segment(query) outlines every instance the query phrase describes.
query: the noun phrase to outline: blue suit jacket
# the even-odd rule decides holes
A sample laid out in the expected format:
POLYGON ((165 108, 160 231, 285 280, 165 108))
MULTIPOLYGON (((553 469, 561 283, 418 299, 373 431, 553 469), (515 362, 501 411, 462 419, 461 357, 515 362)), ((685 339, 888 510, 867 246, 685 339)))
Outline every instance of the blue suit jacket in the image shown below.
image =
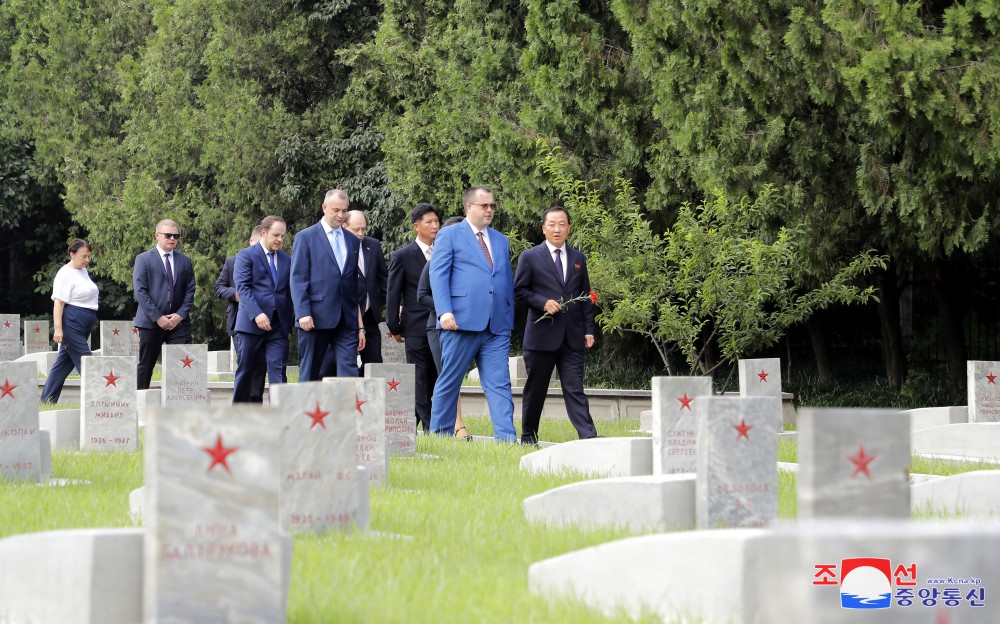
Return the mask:
POLYGON ((508 239, 496 230, 487 227, 493 265, 491 269, 470 224, 465 221, 439 230, 436 238, 429 271, 436 315, 439 317, 451 311, 454 315, 460 331, 484 331, 489 325, 491 333, 499 335, 510 333, 513 328, 514 315, 513 282, 508 239))
POLYGON ((237 291, 240 297, 239 312, 236 324, 236 331, 257 334, 264 334, 254 320, 258 314, 265 313, 272 322, 276 311, 279 325, 282 335, 287 336, 291 331, 294 313, 289 284, 291 257, 283 251, 277 251, 277 285, 273 280, 264 250, 260 244, 255 244, 240 251, 236 257, 234 276, 237 291))
POLYGON ((564 246, 567 253, 567 268, 564 285, 559 283, 554 261, 546 245, 544 243, 523 252, 519 259, 514 285, 516 300, 529 306, 523 342, 523 349, 542 351, 556 351, 561 347, 565 337, 572 351, 585 351, 585 335, 594 335, 594 306, 591 301, 577 301, 566 306, 562 312, 538 322, 538 318, 544 314, 544 306, 547 300, 566 301, 590 293, 591 289, 585 256, 578 250, 564 246))
POLYGON ((340 271, 322 223, 317 223, 298 233, 294 239, 291 266, 290 287, 297 327, 298 320, 306 316, 312 316, 316 329, 331 329, 337 327, 343 317, 350 328, 358 329, 358 260, 360 245, 357 237, 341 226, 341 230, 347 251, 344 273, 340 271))
POLYGON ((141 328, 152 329, 158 327, 156 319, 168 314, 177 313, 184 319, 181 323, 189 323, 189 315, 194 302, 195 288, 195 278, 192 264, 189 258, 175 249, 172 253, 172 270, 174 277, 174 288, 171 294, 168 284, 164 264, 158 246, 136 256, 133 272, 133 285, 135 297, 138 304, 134 326, 141 328))

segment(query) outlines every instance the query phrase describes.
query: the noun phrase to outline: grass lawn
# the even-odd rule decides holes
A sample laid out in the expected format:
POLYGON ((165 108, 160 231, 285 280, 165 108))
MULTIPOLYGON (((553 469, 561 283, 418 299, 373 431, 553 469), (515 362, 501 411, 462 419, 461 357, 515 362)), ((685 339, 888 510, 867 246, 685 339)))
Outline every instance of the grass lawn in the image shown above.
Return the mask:
MULTIPOLYGON (((556 530, 527 524, 520 505, 525 497, 580 479, 583 475, 527 476, 518 471, 518 459, 532 449, 507 444, 469 443, 430 436, 419 436, 417 452, 436 455, 439 459, 391 458, 389 487, 372 491, 372 534, 341 534, 296 538, 288 616, 290 622, 610 622, 626 618, 606 618, 574 602, 542 599, 528 592, 527 569, 532 562, 630 535, 626 530, 556 530)), ((53 453, 53 476, 91 481, 89 486, 43 487, 10 483, 0 484, 0 536, 63 528, 132 526, 128 514, 128 493, 142 484, 142 453, 53 453)), ((796 517, 795 474, 779 473, 779 517, 796 517)), ((557 441, 576 439, 575 431, 567 421, 542 421, 542 438, 557 441)), ((611 437, 635 435, 636 421, 602 422, 597 423, 600 434, 611 437)), ((943 473, 983 467, 972 465, 914 464, 914 471, 943 473)), ((470 417, 465 421, 473 434, 490 435, 489 419, 470 417)), ((795 461, 795 440, 779 441, 780 461, 795 461)))

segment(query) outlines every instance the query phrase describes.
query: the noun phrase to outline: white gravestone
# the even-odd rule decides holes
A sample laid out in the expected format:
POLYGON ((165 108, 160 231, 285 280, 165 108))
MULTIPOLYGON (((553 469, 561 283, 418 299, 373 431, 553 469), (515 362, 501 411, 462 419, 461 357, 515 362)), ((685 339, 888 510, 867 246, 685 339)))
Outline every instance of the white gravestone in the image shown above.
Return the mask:
POLYGON ((801 409, 798 418, 798 517, 803 520, 818 518, 910 518, 910 423, 908 413, 893 410, 815 409, 801 409))
POLYGON ((24 320, 24 334, 25 354, 40 352, 51 351, 49 335, 49 322, 46 320, 24 320))
POLYGON ((136 355, 132 353, 132 321, 100 321, 101 353, 102 356, 127 356, 136 355))
POLYGON ((1000 422, 1000 362, 990 361, 967 361, 967 387, 969 415, 969 422, 1000 422))
POLYGON ((365 365, 365 378, 383 379, 385 384, 385 429, 387 448, 389 455, 407 456, 415 454, 417 432, 415 414, 415 378, 414 365, 410 364, 375 364, 365 365))
POLYGON ((379 486, 388 485, 388 458, 385 427, 385 389, 383 380, 359 378, 325 378, 323 382, 340 385, 353 384, 355 395, 355 415, 357 419, 357 449, 356 464, 366 467, 370 486, 379 486))
POLYGON ((330 530, 344 530, 352 526, 359 526, 368 514, 362 507, 361 492, 367 492, 367 477, 359 477, 356 460, 357 446, 357 418, 354 383, 335 384, 318 382, 301 382, 297 384, 279 384, 274 387, 274 405, 280 408, 284 428, 281 435, 280 454, 280 516, 282 529, 292 533, 310 533, 321 534, 330 530), (359 478, 364 478, 366 483, 359 483, 359 478))
POLYGON ((241 405, 237 408, 187 404, 182 409, 152 408, 145 438, 145 477, 144 610, 146 622, 203 622, 207 621, 284 622, 286 617, 287 581, 283 572, 284 544, 278 528, 279 467, 278 450, 281 417, 276 409, 241 405))
POLYGON ((379 330, 381 334, 382 355, 383 363, 392 364, 401 364, 406 362, 405 353, 405 347, 404 343, 398 343, 391 336, 386 322, 379 323, 379 330))
POLYGON ((781 383, 780 358, 765 358, 763 359, 742 359, 738 361, 738 373, 740 392, 740 396, 771 396, 781 398, 781 383))
POLYGON ((138 357, 140 348, 140 335, 139 328, 133 326, 131 328, 130 341, 131 355, 138 357))
POLYGON ((36 365, 30 362, 0 362, 0 480, 39 482, 41 470, 41 456, 38 409, 39 392, 36 365))
POLYGON ((20 321, 20 315, 16 314, 0 314, 0 361, 14 361, 23 355, 22 346, 20 335, 21 328, 20 321))
POLYGON ((80 449, 106 451, 138 451, 137 372, 137 358, 130 356, 89 356, 82 359, 82 370, 80 424, 80 449))
POLYGON ((208 348, 207 344, 186 344, 182 345, 162 345, 162 382, 161 405, 165 407, 176 405, 194 403, 204 404, 209 402, 210 396, 208 391, 207 370, 208 348))
POLYGON ((697 442, 697 422, 694 416, 694 409, 701 397, 712 396, 712 381, 710 377, 652 377, 652 395, 653 474, 679 474, 696 472, 697 442))
POLYGON ((695 414, 699 426, 696 489, 697 528, 752 528, 768 526, 777 516, 777 434, 781 427, 780 397, 704 397, 696 407, 695 414))

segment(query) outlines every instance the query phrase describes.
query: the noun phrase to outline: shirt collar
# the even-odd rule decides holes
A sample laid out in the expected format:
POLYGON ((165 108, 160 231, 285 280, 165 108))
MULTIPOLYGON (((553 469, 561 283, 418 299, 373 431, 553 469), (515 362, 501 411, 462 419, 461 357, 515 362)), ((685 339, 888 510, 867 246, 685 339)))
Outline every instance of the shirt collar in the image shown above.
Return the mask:
POLYGON ((271 253, 271 250, 267 249, 264 245, 264 242, 262 238, 257 244, 262 248, 265 254, 271 253))
POLYGON ((423 254, 426 255, 427 249, 432 249, 432 245, 428 245, 422 241, 418 237, 415 241, 423 254))
POLYGON ((328 236, 332 232, 340 230, 342 228, 336 227, 331 227, 324 219, 320 219, 320 223, 324 229, 328 236))
POLYGON ((560 249, 564 256, 566 252, 566 247, 565 243, 561 248, 556 247, 546 240, 545 243, 548 249, 550 255, 553 254, 556 249, 560 249))

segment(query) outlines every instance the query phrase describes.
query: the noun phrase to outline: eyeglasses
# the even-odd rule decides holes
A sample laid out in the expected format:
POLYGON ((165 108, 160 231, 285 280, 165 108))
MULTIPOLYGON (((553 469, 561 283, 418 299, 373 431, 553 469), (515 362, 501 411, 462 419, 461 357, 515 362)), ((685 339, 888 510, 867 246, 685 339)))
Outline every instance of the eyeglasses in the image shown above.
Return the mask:
POLYGON ((477 203, 473 202, 472 205, 479 206, 485 208, 494 209, 494 210, 498 207, 498 203, 477 203))
POLYGON ((178 239, 182 236, 181 235, 180 233, 161 232, 157 234, 160 234, 166 238, 171 239, 178 239))

